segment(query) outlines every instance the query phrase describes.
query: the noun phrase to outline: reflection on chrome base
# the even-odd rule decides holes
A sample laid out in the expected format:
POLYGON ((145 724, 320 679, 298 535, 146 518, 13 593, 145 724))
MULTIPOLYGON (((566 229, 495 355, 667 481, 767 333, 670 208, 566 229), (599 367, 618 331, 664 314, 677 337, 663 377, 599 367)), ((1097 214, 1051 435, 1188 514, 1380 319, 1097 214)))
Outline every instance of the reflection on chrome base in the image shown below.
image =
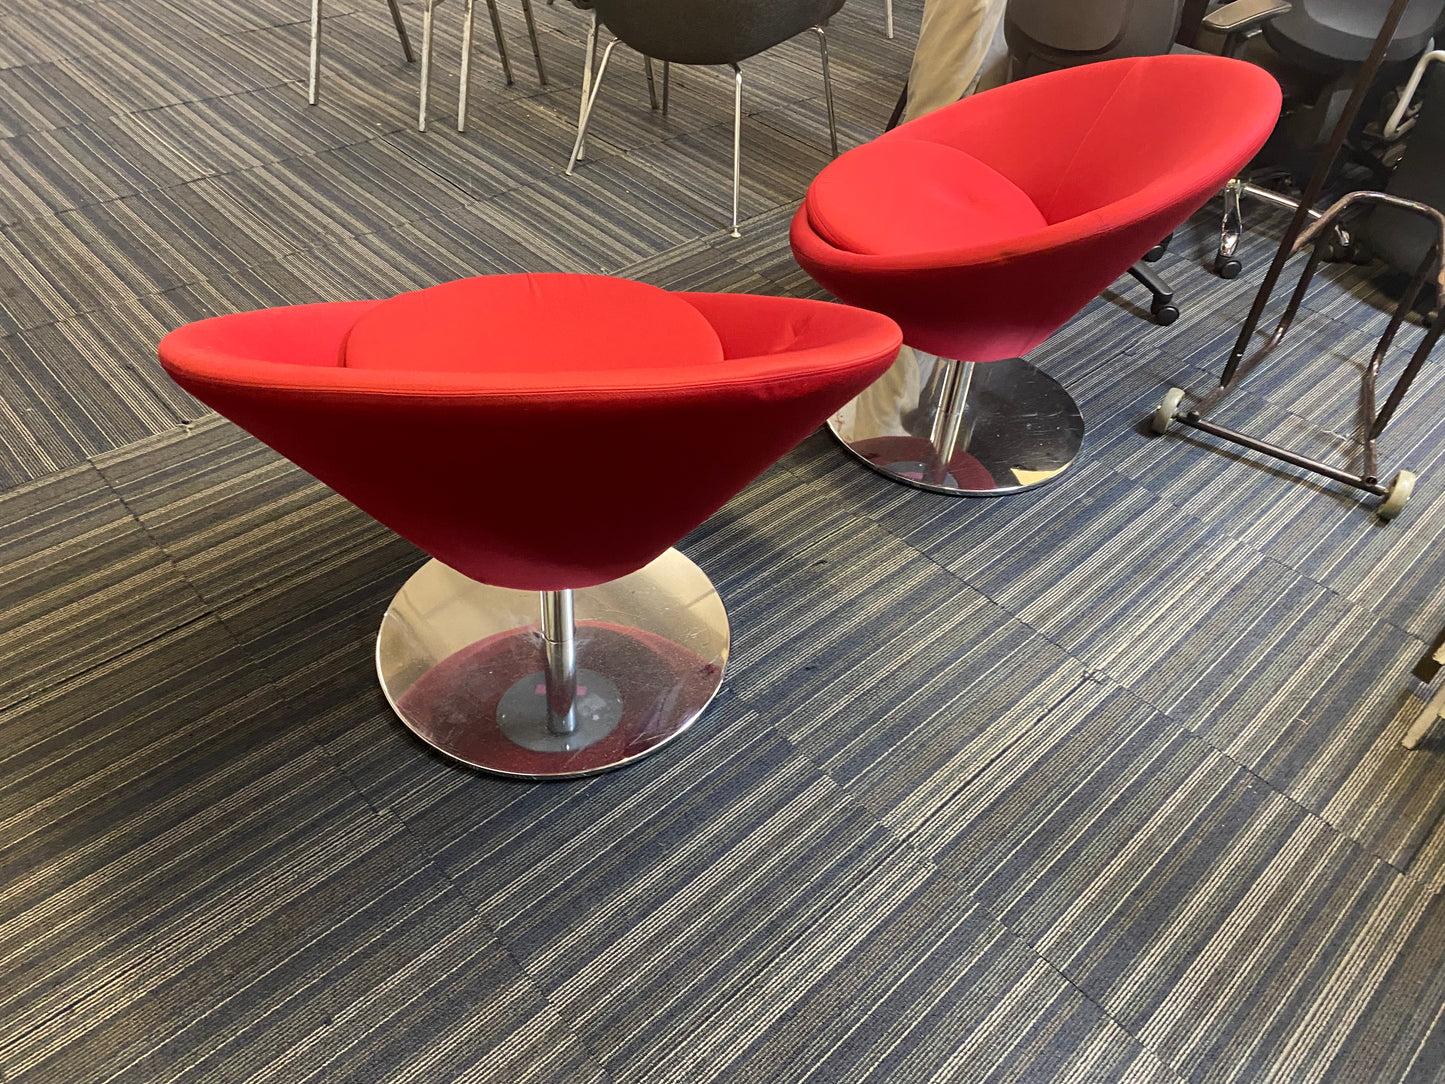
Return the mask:
POLYGON ((728 617, 707 576, 677 550, 669 550, 642 570, 616 581, 570 592, 528 592, 485 586, 432 559, 410 578, 391 602, 378 635, 376 661, 382 688, 401 720, 427 744, 466 764, 508 776, 536 779, 582 777, 618 767, 651 753, 686 730, 697 719, 720 686, 729 647, 728 617))
POLYGON ((936 492, 964 496, 1000 496, 1049 482, 1068 468, 1080 450, 1085 426, 1076 403, 1056 381, 1022 359, 976 364, 941 358, 905 347, 886 374, 829 419, 829 427, 847 449, 873 469, 905 484, 936 492))

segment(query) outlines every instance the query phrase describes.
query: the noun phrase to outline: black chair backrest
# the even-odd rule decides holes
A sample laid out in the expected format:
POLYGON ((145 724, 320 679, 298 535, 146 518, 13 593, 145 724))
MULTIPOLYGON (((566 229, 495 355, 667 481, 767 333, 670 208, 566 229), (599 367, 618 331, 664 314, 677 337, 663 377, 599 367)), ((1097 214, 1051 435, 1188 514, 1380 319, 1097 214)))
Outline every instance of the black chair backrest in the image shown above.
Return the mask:
POLYGON ((599 20, 624 43, 654 59, 683 64, 733 64, 769 49, 824 21, 840 8, 844 0, 593 0, 599 20))
MULTIPOLYGON (((1386 189, 1387 193, 1426 204, 1445 212, 1445 66, 1432 66, 1431 78, 1427 78, 1415 124, 1407 138, 1407 150, 1386 189)), ((1388 206, 1379 206, 1371 212, 1364 231, 1370 250, 1403 273, 1413 273, 1435 237, 1431 224, 1423 217, 1388 206)))
MULTIPOLYGON (((1272 48, 1288 61, 1309 69, 1329 71, 1362 63, 1367 57, 1391 4, 1391 0, 1293 0, 1293 9, 1265 24, 1264 38, 1272 48)), ((1445 13, 1445 0, 1412 0, 1406 8, 1385 58, 1387 62, 1411 60, 1423 52, 1445 13)))
POLYGON ((1178 32, 1184 0, 1008 0, 1004 18, 1005 37, 1011 58, 1011 78, 1016 79, 1094 61, 1169 53, 1178 32))

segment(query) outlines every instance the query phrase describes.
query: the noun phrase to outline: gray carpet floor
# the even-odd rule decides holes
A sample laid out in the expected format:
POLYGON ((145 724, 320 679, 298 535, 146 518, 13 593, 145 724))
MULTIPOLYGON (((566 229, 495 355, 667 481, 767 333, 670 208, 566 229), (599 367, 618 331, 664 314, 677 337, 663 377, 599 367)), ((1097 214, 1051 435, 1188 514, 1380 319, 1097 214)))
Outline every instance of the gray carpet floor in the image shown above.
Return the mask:
MULTIPOLYGON (((959 501, 904 489, 862 470, 818 433, 682 543, 728 601, 735 646, 723 692, 686 739, 621 773, 568 784, 526 785, 475 774, 428 752, 397 723, 375 683, 370 650, 380 612, 423 556, 167 382, 153 349, 166 330, 208 315, 275 304, 384 295, 464 275, 532 269, 615 272, 671 287, 818 295, 787 253, 786 222, 828 147, 814 41, 804 37, 748 64, 743 240, 726 238, 731 101, 722 73, 679 69, 667 118, 649 111, 640 61, 621 53, 598 107, 589 158, 572 179, 561 175, 575 121, 585 19, 567 3, 537 8, 552 85, 532 73, 519 6, 502 4, 518 82, 504 87, 482 17, 468 133, 453 130, 461 5, 440 7, 432 130, 415 132, 416 85, 380 0, 326 0, 323 104, 305 106, 305 0, 9 0, 0 11, 0 914, 0 1082, 135 1082, 949 1082, 1408 1082, 1445 1081, 1445 732, 1409 752, 1399 742, 1427 692, 1408 673, 1445 620, 1445 374, 1429 368, 1383 443, 1384 462, 1422 475, 1414 501, 1388 526, 1357 493, 1183 433, 1151 438, 1144 421, 1167 386, 1208 390, 1284 223, 1256 212, 1239 281, 1209 275, 1211 210, 1182 230, 1161 268, 1178 285, 1183 319, 1160 329, 1125 279, 1035 355, 1081 402, 1090 426, 1081 463, 1053 485, 1008 499, 959 501)), ((1284 352, 1220 416, 1310 451, 1341 455, 1351 446, 1358 371, 1385 316, 1367 268, 1330 268, 1284 352)), ((831 47, 845 144, 879 132, 906 70, 921 3, 899 0, 899 38, 883 38, 881 0, 853 0, 834 22, 831 47)))

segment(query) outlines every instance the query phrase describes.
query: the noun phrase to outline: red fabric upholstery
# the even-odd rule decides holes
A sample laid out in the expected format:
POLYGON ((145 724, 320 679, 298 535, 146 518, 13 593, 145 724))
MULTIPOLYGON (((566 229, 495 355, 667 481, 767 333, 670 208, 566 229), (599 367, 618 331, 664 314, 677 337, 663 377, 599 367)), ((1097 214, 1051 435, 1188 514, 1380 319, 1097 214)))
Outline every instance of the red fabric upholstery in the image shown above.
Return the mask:
POLYGON ((511 364, 522 381, 534 381, 538 373, 573 373, 584 382, 589 372, 717 363, 724 355, 709 322, 683 300, 656 287, 624 279, 575 275, 519 275, 465 279, 393 297, 363 316, 351 331, 342 362, 349 368, 394 369, 402 358, 413 371, 489 372, 501 376, 511 364), (646 327, 646 336, 636 335, 637 327, 646 327))
POLYGON ((929 141, 903 139, 868 143, 851 153, 847 169, 824 169, 808 192, 809 224, 824 241, 847 252, 876 255, 984 244, 1000 245, 1044 228, 1048 224, 1031 199, 1004 176, 957 148, 929 141))
MULTIPOLYGON (((712 338, 664 367, 646 351, 655 296, 635 294, 646 314, 626 332, 636 350, 614 349, 610 369, 580 358, 567 370, 548 339, 554 325, 576 333, 568 316, 537 307, 532 339, 512 336, 499 356, 484 356, 459 330, 471 371, 458 371, 416 352, 395 327, 360 327, 363 318, 380 320, 393 302, 357 302, 265 310, 201 321, 174 332, 160 343, 161 362, 182 386, 438 559, 478 581, 525 590, 580 588, 628 574, 649 562, 706 518, 889 366, 901 342, 900 330, 884 316, 821 302, 736 295, 676 294, 663 300, 685 305, 713 329, 712 338), (351 335, 370 368, 340 364, 351 335), (389 369, 374 349, 386 340, 400 351, 389 369)), ((511 304, 519 289, 553 291, 560 304, 570 304, 580 290, 611 289, 570 276, 497 276, 455 288, 468 297, 478 326, 486 326, 495 301, 511 304)), ((420 310, 408 300, 390 311, 410 319, 420 310)))
POLYGON ((820 173, 793 222, 792 241, 796 259, 817 281, 845 301, 890 315, 902 325, 907 343, 937 355, 982 362, 1020 356, 1033 349, 1205 202, 1259 150, 1278 118, 1281 92, 1271 76, 1253 65, 1208 55, 1131 58, 1065 69, 981 93, 921 118, 841 156, 820 173), (1002 180, 986 179, 986 195, 962 198, 953 220, 927 231, 928 215, 948 215, 947 183, 977 188, 982 166, 1002 180), (954 172, 945 172, 946 156, 934 153, 935 169, 920 172, 918 142, 963 153, 954 172), (1027 215, 1002 188, 1004 182, 1033 205, 1042 223, 1020 232, 1027 215), (898 155, 890 191, 880 188, 887 156, 898 155), (988 208, 1007 203, 1007 222, 988 208))

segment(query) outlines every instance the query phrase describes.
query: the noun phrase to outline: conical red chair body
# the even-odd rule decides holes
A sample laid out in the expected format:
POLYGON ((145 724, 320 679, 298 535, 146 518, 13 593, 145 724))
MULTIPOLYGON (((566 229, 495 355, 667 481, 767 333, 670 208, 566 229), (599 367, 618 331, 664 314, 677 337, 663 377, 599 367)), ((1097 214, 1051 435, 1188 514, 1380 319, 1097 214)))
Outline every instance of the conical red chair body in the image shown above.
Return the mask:
POLYGON ((887 367, 900 343, 897 326, 873 313, 819 302, 740 295, 673 294, 635 282, 591 276, 527 275, 468 279, 393 299, 264 310, 202 321, 174 332, 160 344, 162 362, 179 384, 428 553, 478 582, 516 589, 557 590, 599 584, 642 567, 699 524, 887 367))

